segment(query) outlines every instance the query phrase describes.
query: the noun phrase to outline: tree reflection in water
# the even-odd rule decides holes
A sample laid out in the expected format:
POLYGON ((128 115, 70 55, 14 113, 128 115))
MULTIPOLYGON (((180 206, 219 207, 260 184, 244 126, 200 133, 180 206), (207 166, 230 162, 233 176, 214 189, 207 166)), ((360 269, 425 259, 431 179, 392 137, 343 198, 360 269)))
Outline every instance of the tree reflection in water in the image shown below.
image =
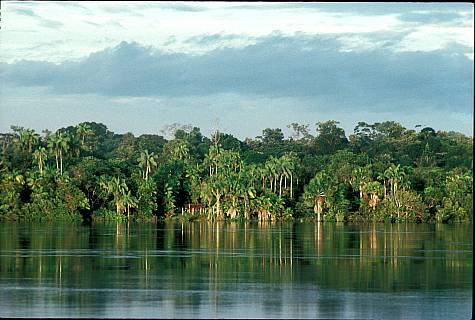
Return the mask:
POLYGON ((364 294, 417 294, 455 290, 463 290, 470 295, 472 284, 472 226, 465 225, 400 224, 396 225, 376 224, 353 225, 317 222, 312 223, 230 222, 195 222, 185 223, 168 222, 156 224, 93 224, 89 226, 70 224, 0 224, 0 263, 1 305, 30 310, 46 305, 55 310, 69 310, 73 316, 84 315, 100 317, 110 314, 110 304, 115 305, 120 310, 155 310, 155 316, 179 315, 187 316, 179 311, 187 310, 189 316, 232 317, 224 310, 243 310, 233 315, 238 317, 270 315, 339 317, 344 315, 341 310, 358 309, 358 304, 347 299, 347 295, 353 292, 364 294))

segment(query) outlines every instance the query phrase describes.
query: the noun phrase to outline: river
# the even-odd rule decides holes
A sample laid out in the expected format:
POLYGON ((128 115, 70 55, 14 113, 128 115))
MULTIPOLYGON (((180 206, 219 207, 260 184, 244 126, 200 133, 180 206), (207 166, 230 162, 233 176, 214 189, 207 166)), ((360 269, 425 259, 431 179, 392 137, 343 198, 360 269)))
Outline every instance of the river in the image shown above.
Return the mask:
POLYGON ((132 224, 4 223, 0 223, 0 317, 12 317, 173 318, 317 318, 429 319, 468 319, 472 317, 472 225, 412 224, 345 224, 305 222, 267 223, 198 222, 183 223, 132 224))

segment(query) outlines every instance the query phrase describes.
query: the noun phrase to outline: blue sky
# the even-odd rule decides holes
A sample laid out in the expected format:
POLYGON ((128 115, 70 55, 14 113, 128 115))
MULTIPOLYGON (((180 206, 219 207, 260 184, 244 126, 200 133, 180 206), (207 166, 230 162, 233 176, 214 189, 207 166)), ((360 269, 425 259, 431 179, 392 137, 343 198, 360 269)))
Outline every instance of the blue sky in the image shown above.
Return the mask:
POLYGON ((418 124, 448 131, 453 130, 473 135, 473 5, 466 3, 256 3, 214 2, 10 2, 2 2, 0 70, 0 131, 7 132, 12 124, 41 130, 47 128, 52 130, 84 121, 104 122, 114 132, 159 133, 167 124, 178 123, 196 125, 207 135, 217 127, 240 138, 257 136, 266 127, 285 129, 292 121, 310 125, 330 119, 338 120, 349 136, 358 121, 372 122, 394 120, 411 129, 418 124))

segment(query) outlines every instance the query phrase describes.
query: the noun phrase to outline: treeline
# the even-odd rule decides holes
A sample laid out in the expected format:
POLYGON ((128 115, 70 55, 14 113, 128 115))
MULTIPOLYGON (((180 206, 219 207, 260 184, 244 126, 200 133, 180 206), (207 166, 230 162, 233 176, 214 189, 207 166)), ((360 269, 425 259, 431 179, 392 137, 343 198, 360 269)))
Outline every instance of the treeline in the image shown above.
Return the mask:
POLYGON ((0 219, 23 220, 79 219, 83 218, 151 220, 169 217, 220 219, 253 219, 270 220, 312 217, 326 221, 437 221, 446 222, 471 221, 473 212, 472 200, 473 138, 454 132, 436 131, 430 127, 412 130, 392 121, 370 124, 359 122, 348 139, 337 121, 317 122, 315 135, 307 125, 293 123, 287 127, 294 133, 286 140, 281 129, 266 128, 259 137, 242 141, 227 133, 215 132, 210 139, 203 135, 198 127, 178 126, 170 129, 173 138, 168 140, 161 135, 147 134, 136 137, 131 133, 114 134, 102 123, 85 122, 51 132, 45 129, 41 135, 33 130, 12 126, 12 132, 0 135, 1 148, 0 177, 0 219))

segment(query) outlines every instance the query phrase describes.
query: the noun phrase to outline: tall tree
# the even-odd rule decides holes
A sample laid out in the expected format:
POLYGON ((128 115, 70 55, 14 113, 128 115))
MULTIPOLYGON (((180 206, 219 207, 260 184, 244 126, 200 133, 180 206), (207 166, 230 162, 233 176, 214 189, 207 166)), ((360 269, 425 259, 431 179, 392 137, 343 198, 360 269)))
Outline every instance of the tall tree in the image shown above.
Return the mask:
POLYGON ((130 190, 127 190, 127 192, 124 188, 121 199, 122 204, 126 207, 127 213, 127 218, 130 219, 130 208, 134 208, 137 207, 138 203, 137 199, 132 195, 130 190))
POLYGON ((76 132, 80 139, 81 143, 81 146, 84 150, 85 146, 85 141, 86 137, 92 135, 93 133, 93 132, 90 125, 84 122, 85 123, 81 123, 76 126, 76 132))
POLYGON ((306 199, 312 199, 314 207, 314 212, 317 216, 317 221, 322 221, 321 215, 323 212, 323 205, 329 189, 329 178, 326 173, 321 171, 322 172, 318 172, 305 188, 306 199))
POLYGON ((347 145, 348 141, 346 137, 343 129, 337 126, 339 122, 332 120, 324 122, 320 122, 316 123, 318 136, 315 139, 317 149, 320 153, 327 154, 332 154, 338 150, 342 149, 347 145))
POLYGON ((19 148, 20 149, 25 152, 31 153, 34 145, 35 144, 39 141, 40 137, 33 129, 25 129, 21 127, 13 127, 18 131, 14 131, 17 133, 16 137, 14 141, 19 148))
POLYGON ((41 147, 34 151, 33 155, 38 164, 38 169, 41 175, 43 173, 43 169, 45 165, 45 161, 47 158, 47 150, 43 147, 41 147))
POLYGON ((113 200, 116 210, 117 215, 120 215, 124 207, 123 198, 126 193, 127 195, 128 187, 124 179, 118 177, 112 178, 104 177, 99 183, 101 188, 108 194, 113 195, 113 200))
POLYGON ((261 138, 262 142, 266 144, 278 144, 282 142, 284 138, 284 134, 280 128, 273 129, 269 128, 267 128, 263 130, 263 132, 262 136, 257 138, 261 138))
POLYGON ((149 175, 152 170, 153 169, 157 166, 156 157, 154 153, 153 152, 149 153, 148 150, 142 151, 140 156, 137 160, 142 170, 142 176, 144 180, 148 180, 149 175))
POLYGON ((63 172, 63 159, 64 155, 69 149, 69 137, 65 134, 61 132, 58 132, 49 136, 48 146, 53 153, 54 153, 56 161, 56 165, 57 171, 59 171, 62 176, 63 172))

